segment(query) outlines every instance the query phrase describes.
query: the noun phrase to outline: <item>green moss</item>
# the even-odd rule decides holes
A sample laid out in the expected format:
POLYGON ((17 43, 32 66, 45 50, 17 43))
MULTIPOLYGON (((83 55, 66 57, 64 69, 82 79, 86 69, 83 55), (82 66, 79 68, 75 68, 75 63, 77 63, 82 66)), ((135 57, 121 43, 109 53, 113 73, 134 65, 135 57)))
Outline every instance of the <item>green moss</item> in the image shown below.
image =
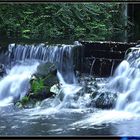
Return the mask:
POLYGON ((28 103, 29 101, 29 97, 28 96, 24 96, 21 101, 21 104, 24 105, 28 103))
POLYGON ((32 81, 31 85, 31 89, 34 94, 36 94, 40 92, 44 89, 45 85, 44 84, 44 79, 40 78, 37 79, 32 81))

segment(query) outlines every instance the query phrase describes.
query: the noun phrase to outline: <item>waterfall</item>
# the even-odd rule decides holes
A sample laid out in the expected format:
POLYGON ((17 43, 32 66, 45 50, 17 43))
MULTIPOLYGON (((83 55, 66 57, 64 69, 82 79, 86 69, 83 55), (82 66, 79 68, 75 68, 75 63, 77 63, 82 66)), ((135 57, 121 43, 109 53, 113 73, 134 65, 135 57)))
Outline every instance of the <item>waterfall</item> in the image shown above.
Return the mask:
POLYGON ((72 49, 76 46, 74 45, 54 45, 46 45, 42 43, 43 44, 35 45, 20 45, 10 44, 9 47, 9 56, 11 60, 15 62, 23 60, 38 60, 45 63, 47 62, 51 62, 55 64, 57 68, 57 70, 61 73, 63 77, 65 82, 71 84, 75 83, 77 82, 75 77, 73 65, 73 56, 72 49))
POLYGON ((36 69, 39 64, 38 62, 28 62, 28 64, 16 65, 10 70, 8 72, 7 76, 3 77, 0 81, 0 106, 3 106, 8 104, 12 102, 14 102, 14 100, 18 100, 25 96, 27 93, 29 89, 29 82, 32 75, 32 74, 36 72, 36 69))
POLYGON ((126 53, 125 58, 120 64, 117 68, 109 84, 110 90, 115 90, 113 91, 119 92, 119 94, 116 105, 116 109, 119 110, 125 110, 125 111, 137 113, 140 112, 140 48, 136 47, 132 47, 134 48, 130 48, 126 53))
POLYGON ((31 76, 35 73, 40 62, 43 63, 51 62, 55 64, 57 68, 57 75, 60 82, 62 86, 63 91, 66 95, 77 92, 82 88, 79 88, 74 72, 73 63, 73 56, 72 50, 75 45, 47 45, 43 44, 35 45, 22 45, 10 44, 9 47, 9 58, 11 62, 11 68, 7 73, 7 75, 0 80, 0 98, 2 105, 12 102, 17 99, 22 99, 27 93, 29 89, 29 83, 31 76))

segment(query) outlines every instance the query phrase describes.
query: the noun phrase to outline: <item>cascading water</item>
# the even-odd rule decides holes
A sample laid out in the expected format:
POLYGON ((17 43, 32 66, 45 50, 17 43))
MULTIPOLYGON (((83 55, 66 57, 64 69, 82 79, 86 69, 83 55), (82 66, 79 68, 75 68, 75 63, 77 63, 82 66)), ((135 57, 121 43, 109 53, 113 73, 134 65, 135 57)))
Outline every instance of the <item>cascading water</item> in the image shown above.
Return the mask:
MULTIPOLYGON (((140 135, 139 131, 140 127, 139 128, 140 115, 138 114, 139 110, 139 88, 138 86, 140 82, 139 77, 140 72, 139 71, 139 49, 135 48, 128 54, 126 58, 119 66, 114 74, 112 78, 107 79, 103 79, 84 76, 79 78, 81 83, 85 89, 84 95, 79 96, 81 88, 78 83, 75 77, 73 70, 73 63, 71 58, 73 46, 65 45, 57 46, 59 45, 51 46, 46 46, 42 44, 36 46, 34 45, 15 45, 13 44, 9 46, 11 65, 12 66, 10 70, 7 69, 7 76, 3 77, 0 81, 0 105, 4 105, 11 102, 17 98, 21 98, 27 93, 30 79, 32 74, 36 72, 37 68, 40 63, 52 62, 56 64, 57 68, 57 75, 59 79, 61 87, 61 91, 63 91, 64 95, 63 100, 59 100, 59 96, 62 94, 58 94, 53 98, 48 98, 42 101, 37 107, 15 111, 11 113, 11 111, 7 112, 11 107, 5 108, 8 109, 4 112, 0 106, 0 112, 2 112, 0 116, 0 135, 70 135, 113 135, 117 136, 126 135, 140 135), (90 106, 91 101, 95 101, 103 93, 106 95, 112 93, 118 93, 119 91, 119 96, 117 100, 116 109, 104 109, 94 108, 95 102, 93 102, 93 106, 90 106), (91 97, 91 94, 95 95, 97 98, 91 97), (97 82, 97 88, 95 83, 95 82, 97 82), (99 94, 97 96, 93 93, 99 94), (110 81, 108 84, 108 80, 110 81), (74 95, 78 95, 78 97, 74 95)), ((94 67, 94 61, 93 61, 91 69, 94 67)), ((102 99, 104 99, 110 96, 106 96, 102 99)), ((99 100, 100 103, 102 100, 99 100)), ((113 65, 112 68, 113 71, 113 65)))
POLYGON ((123 110, 125 111, 137 113, 140 112, 140 75, 140 49, 136 47, 132 48, 130 48, 126 53, 125 60, 122 61, 116 70, 113 77, 112 78, 110 82, 109 87, 111 87, 110 90, 115 90, 113 91, 119 92, 119 94, 116 105, 116 109, 119 110, 123 110), (127 52, 130 51, 129 53, 127 52))
POLYGON ((18 100, 25 96, 27 93, 29 89, 29 82, 32 75, 32 74, 36 72, 36 69, 39 64, 38 62, 28 62, 28 64, 24 65, 25 64, 20 65, 16 65, 10 70, 8 72, 7 76, 3 77, 0 81, 0 106, 3 106, 8 104, 12 102, 14 102, 14 100, 18 100))
POLYGON ((73 68, 72 51, 72 47, 73 49, 74 45, 64 45, 46 46, 45 44, 33 45, 20 45, 10 44, 9 47, 9 57, 11 61, 12 68, 8 73, 0 82, 0 98, 4 103, 7 102, 11 102, 16 99, 20 99, 27 94, 30 79, 32 75, 36 72, 37 66, 41 63, 51 62, 55 64, 57 68, 57 75, 61 84, 61 87, 65 96, 64 101, 64 103, 67 98, 66 96, 72 95, 79 91, 81 88, 78 84, 77 80, 76 80, 73 68), (32 63, 30 62, 35 62, 36 63, 32 63), (21 64, 19 66, 18 62, 19 63, 21 64))
POLYGON ((42 62, 51 62, 56 64, 57 68, 57 69, 61 74, 65 82, 69 84, 77 83, 74 72, 73 67, 72 50, 73 47, 76 47, 73 45, 47 45, 43 44, 35 45, 18 45, 12 44, 10 45, 9 46, 9 52, 10 52, 9 56, 12 62, 13 61, 17 61, 22 60, 22 61, 27 59, 29 60, 34 59, 38 60, 42 62))
POLYGON ((134 47, 127 50, 127 51, 124 59, 117 68, 113 76, 108 78, 109 83, 107 83, 103 86, 103 90, 107 90, 108 91, 112 94, 117 94, 118 96, 116 100, 116 105, 114 109, 105 110, 107 109, 99 110, 96 111, 96 112, 89 114, 89 116, 84 119, 83 119, 72 124, 72 126, 77 127, 85 128, 89 127, 92 128, 97 126, 101 126, 102 128, 103 124, 105 124, 109 125, 111 122, 111 130, 112 128, 113 123, 115 123, 114 127, 115 129, 118 124, 121 126, 117 129, 121 130, 119 135, 140 135, 138 131, 137 133, 135 129, 139 127, 135 125, 135 122, 139 124, 140 114, 140 63, 140 48, 136 47, 134 47), (130 123, 131 121, 131 124, 134 124, 129 127, 130 123), (132 131, 134 132, 130 132, 129 129, 132 131), (127 125, 125 127, 124 123, 125 124, 127 125), (133 129, 130 128, 132 127, 133 129))

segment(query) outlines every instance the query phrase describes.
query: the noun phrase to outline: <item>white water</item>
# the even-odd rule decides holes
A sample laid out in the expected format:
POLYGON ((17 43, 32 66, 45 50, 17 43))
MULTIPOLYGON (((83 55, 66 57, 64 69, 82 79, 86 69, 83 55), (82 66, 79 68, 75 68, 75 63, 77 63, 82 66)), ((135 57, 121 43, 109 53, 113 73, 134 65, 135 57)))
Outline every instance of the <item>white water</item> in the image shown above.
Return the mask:
MULTIPOLYGON (((82 89, 82 87, 78 85, 76 81, 71 84, 69 84, 66 82, 65 81, 63 78, 63 77, 59 71, 58 70, 57 74, 59 81, 61 85, 62 94, 63 92, 64 94, 63 100, 62 102, 59 107, 59 108, 64 107, 68 107, 72 106, 75 107, 73 106, 77 107, 77 103, 76 104, 75 105, 75 101, 74 99, 76 96, 77 93, 82 89)), ((77 100, 76 100, 76 102, 79 102, 77 100)), ((76 78, 74 77, 73 77, 74 79, 76 78)), ((81 95, 77 95, 78 96, 79 96, 81 95)))
POLYGON ((64 99, 61 105, 62 107, 64 103, 69 102, 81 88, 78 84, 74 73, 73 66, 72 53, 72 49, 75 45, 62 45, 46 46, 45 44, 33 45, 20 45, 10 44, 9 47, 9 57, 16 65, 8 72, 7 76, 3 77, 3 78, 0 82, 0 97, 1 103, 0 105, 2 105, 16 101, 20 99, 26 95, 28 90, 29 90, 29 82, 31 77, 36 71, 37 67, 39 64, 38 62, 33 64, 31 63, 34 59, 35 60, 43 62, 50 62, 55 63, 58 71, 57 74, 59 80, 61 84, 61 88, 64 95, 64 99), (17 62, 20 62, 21 65, 17 65, 17 62), (27 59, 28 61, 29 62, 25 63, 24 63, 27 59))
POLYGON ((129 53, 126 52, 125 60, 123 60, 117 68, 114 74, 110 79, 109 77, 109 83, 105 85, 105 88, 111 91, 115 92, 119 94, 117 100, 115 108, 111 110, 99 110, 96 112, 95 110, 95 112, 88 115, 83 119, 79 121, 72 124, 71 126, 78 128, 91 128, 89 127, 93 128, 97 126, 101 126, 102 128, 102 124, 117 123, 121 123, 125 121, 135 120, 140 119, 140 49, 136 47, 137 48, 131 48, 129 53))
MULTIPOLYGON (((99 110, 99 111, 87 114, 87 115, 84 119, 74 123, 71 125, 78 127, 87 127, 95 125, 99 125, 105 123, 115 123, 120 121, 129 120, 140 118, 139 112, 140 110, 140 85, 140 72, 139 67, 140 63, 139 54, 139 49, 133 49, 127 56, 125 60, 121 62, 121 63, 116 70, 108 85, 104 85, 110 90, 117 92, 119 92, 119 96, 117 100, 116 106, 114 110, 99 110)), ((58 101, 57 97, 52 101, 47 100, 48 103, 50 103, 49 107, 43 108, 39 107, 33 111, 29 111, 30 116, 42 115, 46 114, 47 115, 51 115, 62 111, 66 112, 80 112, 86 111, 85 103, 90 100, 90 96, 87 94, 82 95, 84 96, 79 96, 78 99, 75 99, 75 96, 81 92, 82 88, 83 87, 79 86, 74 74, 72 65, 71 56, 71 48, 67 46, 61 47, 63 48, 55 47, 52 49, 41 47, 40 49, 36 47, 32 46, 29 51, 29 47, 24 48, 24 46, 20 49, 21 45, 17 48, 15 48, 14 59, 24 60, 33 58, 45 61, 59 62, 58 67, 57 75, 59 79, 61 85, 61 89, 64 95, 62 102, 58 101), (65 57, 66 54, 69 57, 65 57)), ((12 102, 16 98, 22 98, 26 94, 28 87, 28 83, 31 76, 35 71, 38 64, 34 64, 32 65, 16 66, 12 68, 9 72, 7 76, 0 81, 0 93, 1 105, 6 104, 12 102), (26 91, 25 89, 26 86, 26 91)))
POLYGON ((139 48, 132 48, 130 54, 129 52, 126 56, 126 59, 121 62, 121 63, 116 70, 114 74, 114 75, 110 81, 109 88, 110 86, 110 90, 119 91, 119 94, 116 105, 116 110, 120 110, 127 111, 133 113, 139 113, 140 111, 140 68, 139 70, 140 62, 140 52, 139 48))
POLYGON ((90 114, 82 120, 74 123, 73 122, 72 126, 83 128, 86 128, 87 126, 89 127, 93 127, 97 125, 99 126, 106 123, 106 124, 111 123, 116 123, 120 122, 120 123, 127 120, 133 120, 139 118, 140 118, 140 115, 136 114, 131 114, 133 113, 123 111, 111 110, 98 110, 98 111, 92 114, 90 114))
POLYGON ((26 95, 28 90, 29 90, 29 81, 32 75, 32 74, 36 72, 36 69, 39 64, 38 62, 30 63, 27 65, 26 63, 24 66, 24 62, 22 65, 16 65, 10 70, 8 72, 7 76, 3 77, 0 81, 0 106, 3 106, 8 104, 12 102, 16 99, 17 100, 19 100, 26 95))
POLYGON ((61 74, 65 82, 69 84, 72 84, 77 82, 75 76, 73 66, 73 58, 72 60, 73 51, 72 49, 76 46, 74 45, 63 45, 65 44, 59 45, 46 45, 42 43, 43 44, 35 45, 20 45, 10 44, 9 47, 9 54, 10 60, 15 62, 23 60, 22 61, 28 60, 35 59, 42 62, 50 62, 55 64, 58 70, 61 74))

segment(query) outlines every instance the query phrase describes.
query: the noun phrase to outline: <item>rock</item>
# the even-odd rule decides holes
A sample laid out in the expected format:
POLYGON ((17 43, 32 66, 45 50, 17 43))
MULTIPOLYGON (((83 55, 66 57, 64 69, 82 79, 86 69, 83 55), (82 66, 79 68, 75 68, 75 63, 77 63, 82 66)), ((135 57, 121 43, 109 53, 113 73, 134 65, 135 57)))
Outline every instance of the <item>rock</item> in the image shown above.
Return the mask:
POLYGON ((68 85, 65 86, 60 88, 59 95, 58 93, 58 98, 62 101, 63 101, 65 97, 65 100, 72 100, 77 101, 79 98, 79 96, 83 96, 84 92, 84 89, 82 87, 78 86, 69 85, 67 86, 68 85))
POLYGON ((56 75, 55 75, 51 73, 47 75, 44 80, 44 85, 49 87, 50 89, 54 84, 58 84, 59 82, 59 81, 56 75))
POLYGON ((43 100, 47 98, 54 97, 55 95, 55 93, 50 92, 48 88, 46 87, 45 87, 40 91, 39 91, 36 93, 29 93, 29 94, 30 99, 39 100, 37 101, 43 100))
POLYGON ((40 105, 41 108, 47 108, 51 107, 51 103, 52 103, 54 99, 52 99, 48 98, 48 99, 43 100, 40 105))
POLYGON ((57 71, 55 64, 48 62, 46 63, 40 64, 37 68, 37 72, 35 73, 39 76, 48 76, 48 74, 51 74, 56 75, 57 71))
POLYGON ((48 62, 46 63, 40 64, 37 68, 37 72, 35 74, 37 78, 40 77, 44 79, 44 85, 49 87, 53 86, 53 85, 58 83, 57 72, 56 66, 52 63, 48 62))
POLYGON ((60 92, 60 88, 59 84, 57 84, 53 85, 50 89, 50 92, 55 93, 57 96, 60 92))
POLYGON ((6 76, 6 69, 4 65, 5 64, 0 64, 0 75, 2 78, 5 74, 6 76))
POLYGON ((94 99, 99 95, 101 94, 97 92, 99 91, 95 91, 91 94, 91 98, 94 99))
POLYGON ((90 104, 91 106, 103 109, 109 109, 114 107, 116 103, 117 95, 116 93, 106 92, 97 91, 97 92, 92 93, 91 97, 92 99, 90 104))
POLYGON ((31 78, 31 80, 36 80, 38 78, 34 75, 32 75, 31 78))
POLYGON ((99 88, 99 87, 95 78, 86 76, 80 78, 80 83, 84 89, 85 92, 87 93, 91 93, 98 90, 99 88))
POLYGON ((10 60, 11 59, 7 56, 9 55, 6 49, 4 52, 4 50, 0 50, 0 62, 5 65, 9 64, 10 60), (3 51, 3 52, 2 53, 2 51, 3 51))
POLYGON ((29 98, 29 99, 25 101, 24 98, 20 101, 16 102, 15 106, 19 108, 19 109, 30 108, 31 108, 35 107, 40 104, 40 101, 38 101, 34 99, 29 98))
POLYGON ((30 81, 31 87, 30 94, 29 92, 30 99, 39 100, 43 100, 47 98, 54 97, 56 93, 55 92, 57 91, 54 91, 55 90, 53 86, 56 84, 58 84, 58 79, 56 73, 56 68, 54 64, 50 63, 44 63, 46 64, 42 64, 38 66, 37 71, 32 77, 30 81), (53 92, 52 91, 53 89, 53 92))
POLYGON ((84 89, 84 95, 85 93, 90 94, 91 99, 90 100, 87 105, 89 107, 93 106, 91 107, 104 108, 111 108, 115 106, 117 95, 116 93, 108 92, 109 91, 105 88, 107 81, 107 80, 103 78, 94 78, 93 76, 89 76, 83 75, 84 76, 80 77, 80 83, 84 89))
POLYGON ((37 78, 34 74, 33 74, 30 79, 30 83, 31 85, 33 81, 38 79, 37 78))

